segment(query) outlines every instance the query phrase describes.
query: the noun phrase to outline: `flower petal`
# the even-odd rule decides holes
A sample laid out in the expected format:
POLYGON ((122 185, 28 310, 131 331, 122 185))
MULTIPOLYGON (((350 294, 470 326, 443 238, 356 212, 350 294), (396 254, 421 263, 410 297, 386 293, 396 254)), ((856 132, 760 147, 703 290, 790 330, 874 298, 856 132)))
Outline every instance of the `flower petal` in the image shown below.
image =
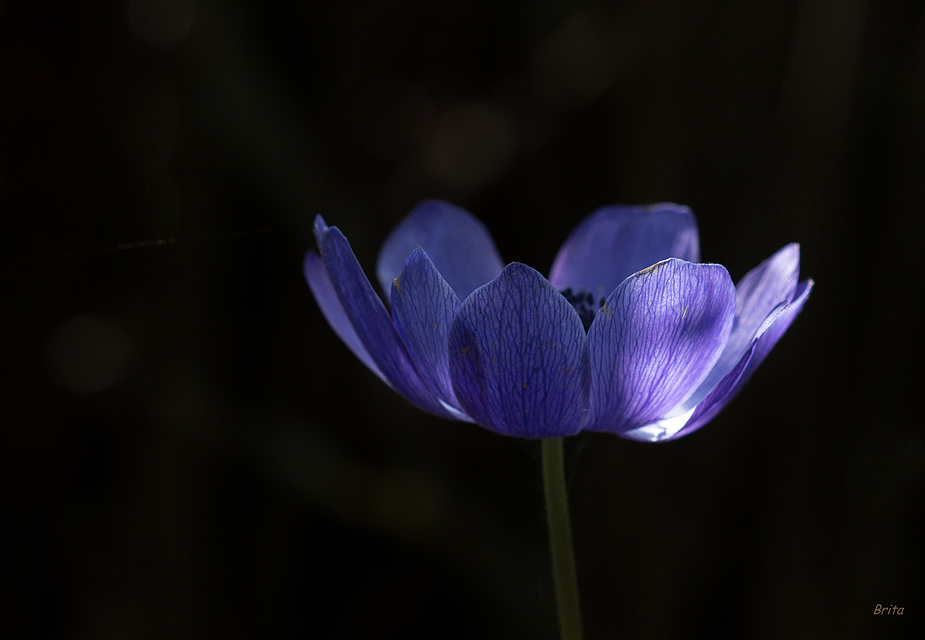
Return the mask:
POLYGON ((530 438, 559 437, 578 433, 584 421, 590 382, 587 338, 577 311, 535 269, 513 262, 493 281, 477 290, 463 302, 450 329, 449 348, 450 369, 456 395, 465 410, 478 423, 501 434, 530 438))
POLYGON ((414 250, 408 258, 400 276, 393 281, 391 294, 393 321, 421 376, 438 398, 457 409, 461 408, 453 390, 449 367, 448 350, 449 329, 460 305, 459 299, 437 270, 425 252, 420 248, 414 250))
POLYGON ((659 420, 673 417, 676 409, 704 379, 719 358, 731 330, 735 306, 735 289, 725 267, 713 264, 695 264, 670 258, 626 279, 609 297, 589 329, 589 346, 592 376, 589 429, 619 434, 659 420))
POLYGON ((429 200, 421 203, 392 231, 381 248, 377 263, 377 276, 384 291, 388 294, 391 290, 392 280, 399 275, 413 249, 420 247, 424 249, 442 276, 454 290, 460 300, 464 300, 475 289, 489 282, 499 274, 504 266, 493 240, 485 225, 465 210, 440 200, 429 200))
POLYGON ((709 394, 697 406, 689 421, 671 439, 679 438, 692 432, 709 422, 734 398, 787 330, 802 309, 814 285, 811 279, 798 285, 792 302, 775 310, 760 329, 752 344, 731 372, 724 377, 709 394))
POLYGON ((303 264, 303 270, 310 289, 322 313, 329 325, 360 361, 376 374, 381 379, 388 384, 388 381, 376 365, 354 330, 337 296, 322 260, 319 255, 313 252, 307 252, 303 264))
POLYGON ((610 206, 601 208, 587 217, 574 229, 560 249, 554 261, 550 274, 550 282, 559 289, 580 287, 592 293, 596 299, 607 297, 628 276, 657 262, 670 258, 678 258, 691 262, 699 262, 699 241, 696 222, 689 207, 666 203, 647 206, 610 206))
POLYGON ((775 308, 790 303, 797 285, 800 261, 800 249, 798 244, 790 243, 746 274, 736 286, 736 310, 731 333, 720 359, 698 389, 685 403, 685 410, 698 405, 742 359, 746 352, 750 350, 757 333, 775 308))
POLYGON ((455 418, 453 414, 445 409, 420 376, 409 356, 381 300, 376 294, 359 264, 348 242, 337 227, 328 227, 319 215, 315 223, 315 231, 322 258, 333 289, 344 312, 360 342, 385 379, 396 391, 417 407, 444 417, 455 418))

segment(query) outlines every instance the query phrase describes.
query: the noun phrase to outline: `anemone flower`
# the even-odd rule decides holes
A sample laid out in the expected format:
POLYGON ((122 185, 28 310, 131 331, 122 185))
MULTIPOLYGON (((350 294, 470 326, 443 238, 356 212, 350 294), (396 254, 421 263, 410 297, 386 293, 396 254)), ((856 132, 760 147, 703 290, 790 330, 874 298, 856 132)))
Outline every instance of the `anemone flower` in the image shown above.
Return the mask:
POLYGON ((722 265, 699 263, 699 243, 695 219, 689 208, 672 204, 603 207, 589 216, 572 232, 556 256, 548 280, 529 266, 515 262, 505 266, 487 229, 468 212, 442 201, 426 201, 417 206, 386 240, 378 258, 377 277, 391 308, 391 315, 367 279, 343 234, 317 216, 314 229, 321 254, 307 253, 303 267, 309 285, 330 326, 363 363, 413 405, 442 417, 477 423, 500 434, 541 439, 543 476, 561 639, 582 640, 582 628, 564 470, 562 438, 586 430, 609 432, 634 440, 661 441, 682 437, 709 422, 736 394, 801 311, 814 283, 799 280, 799 246, 790 243, 748 273, 736 287, 722 265))
POLYGON ((580 223, 558 251, 548 279, 529 266, 515 262, 505 266, 486 227, 465 210, 436 199, 420 203, 387 238, 379 254, 376 272, 392 314, 371 286, 342 232, 316 217, 314 229, 321 255, 309 251, 304 262, 305 277, 323 314, 338 336, 368 368, 413 405, 444 418, 475 422, 500 434, 531 438, 558 438, 586 430, 606 432, 641 441, 665 441, 685 436, 707 423, 731 401, 801 311, 814 282, 799 282, 799 245, 790 243, 749 272, 735 286, 723 265, 699 263, 699 238, 692 210, 675 204, 602 207, 580 223))

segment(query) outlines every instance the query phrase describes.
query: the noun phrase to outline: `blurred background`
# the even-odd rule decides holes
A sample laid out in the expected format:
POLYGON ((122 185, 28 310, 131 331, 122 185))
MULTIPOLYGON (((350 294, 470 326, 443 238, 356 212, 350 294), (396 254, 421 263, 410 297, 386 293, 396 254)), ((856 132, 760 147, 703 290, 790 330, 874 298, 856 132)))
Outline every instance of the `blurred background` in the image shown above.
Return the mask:
POLYGON ((536 2, 493 0, 327 2, 144 0, 86 2, 3 0, 0 4, 0 206, 3 528, 9 539, 0 555, 0 634, 10 638, 344 638, 557 638, 537 445, 429 416, 403 402, 352 356, 323 320, 300 273, 315 213, 343 230, 369 274, 385 235, 422 199, 440 197, 465 207, 490 226, 503 256, 547 272, 559 244, 583 217, 603 204, 672 201, 690 205, 699 218, 703 260, 724 263, 735 280, 789 241, 803 244, 803 275, 818 283, 803 313, 739 397, 705 429, 674 443, 649 445, 586 433, 567 441, 567 471, 587 638, 907 638, 921 630, 924 441, 919 403, 923 278, 920 262, 925 194, 925 13, 921 2, 894 0, 536 2), (904 607, 904 615, 872 616, 877 605, 904 607))

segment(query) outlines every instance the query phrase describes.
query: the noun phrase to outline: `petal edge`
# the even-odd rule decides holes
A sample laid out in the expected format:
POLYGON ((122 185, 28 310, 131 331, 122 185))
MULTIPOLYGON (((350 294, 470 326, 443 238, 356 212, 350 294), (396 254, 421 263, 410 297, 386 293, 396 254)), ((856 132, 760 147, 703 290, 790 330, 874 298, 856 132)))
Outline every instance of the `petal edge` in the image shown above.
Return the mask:
POLYGON ((322 257, 333 288, 345 313, 364 348, 392 388, 417 407, 443 417, 457 419, 443 405, 422 379, 399 336, 381 300, 376 294, 359 264, 347 240, 337 227, 329 227, 321 230, 318 242, 322 257))
POLYGON ((501 434, 529 438, 545 438, 572 435, 580 430, 585 418, 590 381, 586 335, 578 314, 559 292, 540 274, 526 265, 512 262, 496 279, 478 289, 463 302, 450 329, 449 354, 451 375, 457 397, 467 413, 483 426, 501 434))
POLYGON ((417 248, 409 256, 401 273, 393 282, 391 295, 393 322, 410 355, 415 362, 422 377, 437 397, 461 413, 461 408, 453 390, 449 367, 448 352, 449 329, 460 305, 459 299, 437 270, 423 249, 417 248))
POLYGON ((734 312, 734 287, 725 268, 714 264, 694 264, 671 258, 626 279, 609 297, 592 324, 589 333, 589 345, 592 379, 588 429, 620 434, 681 413, 679 405, 693 392, 715 364, 729 336, 734 312))
POLYGON ((602 207, 589 215, 571 232, 557 254, 550 272, 550 282, 559 289, 580 287, 592 293, 596 300, 608 296, 625 279, 634 273, 651 265, 669 258, 677 258, 691 262, 699 262, 699 239, 696 222, 692 212, 688 207, 671 203, 662 203, 651 205, 602 207))
POLYGON ((454 290, 460 300, 464 300, 471 292, 495 278, 505 266, 486 226, 466 210, 441 200, 427 200, 417 205, 388 236, 382 246, 377 261, 376 274, 384 293, 390 294, 392 281, 401 272, 409 255, 418 247, 423 248, 441 275, 454 290))

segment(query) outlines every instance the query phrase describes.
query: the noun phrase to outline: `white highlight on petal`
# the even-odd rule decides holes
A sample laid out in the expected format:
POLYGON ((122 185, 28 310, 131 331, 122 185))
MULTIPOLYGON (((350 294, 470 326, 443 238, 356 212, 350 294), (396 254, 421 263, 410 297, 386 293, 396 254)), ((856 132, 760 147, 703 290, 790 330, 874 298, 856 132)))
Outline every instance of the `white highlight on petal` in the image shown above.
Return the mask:
POLYGON ((656 442, 671 438, 682 429, 693 414, 696 407, 694 407, 681 414, 670 418, 666 418, 628 432, 621 433, 620 435, 626 438, 638 441, 647 442, 656 442))
POLYGON ((460 421, 469 422, 475 422, 472 418, 458 408, 454 407, 455 406, 449 404, 442 399, 438 398, 437 399, 441 406, 445 409, 455 418, 460 421))
MULTIPOLYGON (((722 362, 722 359, 701 384, 684 402, 679 405, 680 409, 685 410, 689 408, 695 409, 723 379, 727 375, 738 365, 738 360, 730 362, 722 362)), ((765 319, 744 350, 737 354, 739 358, 743 357, 748 351, 761 337, 787 308, 790 304, 785 301, 776 306, 765 319)))

